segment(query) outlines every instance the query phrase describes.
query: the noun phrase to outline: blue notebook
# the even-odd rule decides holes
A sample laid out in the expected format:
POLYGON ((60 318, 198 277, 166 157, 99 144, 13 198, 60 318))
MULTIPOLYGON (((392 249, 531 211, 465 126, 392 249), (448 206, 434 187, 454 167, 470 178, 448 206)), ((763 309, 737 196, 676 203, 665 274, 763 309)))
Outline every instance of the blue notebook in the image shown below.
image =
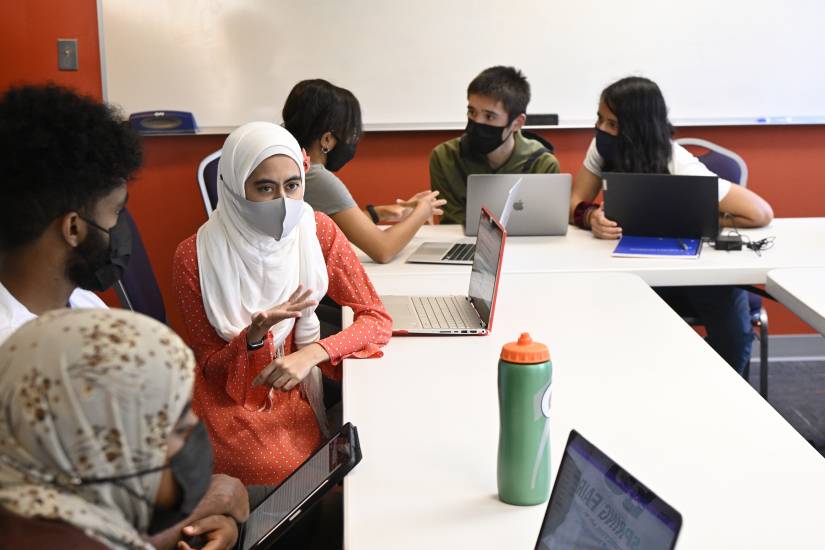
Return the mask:
POLYGON ((674 258, 698 258, 702 247, 702 239, 684 239, 660 237, 622 236, 611 256, 618 257, 654 257, 659 258, 663 257, 674 258))

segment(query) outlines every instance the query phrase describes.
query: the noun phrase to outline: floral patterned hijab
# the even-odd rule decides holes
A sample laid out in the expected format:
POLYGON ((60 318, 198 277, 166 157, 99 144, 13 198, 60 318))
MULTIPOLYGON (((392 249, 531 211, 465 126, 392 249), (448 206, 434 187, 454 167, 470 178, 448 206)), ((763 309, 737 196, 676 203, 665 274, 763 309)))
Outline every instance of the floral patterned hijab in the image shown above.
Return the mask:
POLYGON ((153 548, 139 537, 148 527, 167 452, 167 438, 191 396, 194 362, 192 352, 169 328, 147 317, 123 310, 69 309, 52 311, 22 326, 0 348, 0 505, 22 516, 63 520, 112 548, 153 548), (128 474, 150 471, 146 475, 132 476, 128 474), (100 479, 127 476, 107 482, 100 479))

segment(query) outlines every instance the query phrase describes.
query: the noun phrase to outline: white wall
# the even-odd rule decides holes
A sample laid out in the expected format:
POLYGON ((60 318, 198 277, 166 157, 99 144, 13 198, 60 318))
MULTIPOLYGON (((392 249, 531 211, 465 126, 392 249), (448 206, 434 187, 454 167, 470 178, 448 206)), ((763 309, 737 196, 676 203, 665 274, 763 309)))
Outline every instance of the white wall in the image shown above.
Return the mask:
POLYGON ((532 84, 533 98, 528 113, 559 113, 563 125, 591 125, 600 89, 619 77, 637 73, 654 79, 662 86, 676 124, 751 123, 763 117, 794 123, 825 122, 825 48, 821 45, 825 2, 798 0, 779 2, 732 0, 509 0, 446 1, 441 0, 100 0, 105 91, 107 99, 130 112, 164 109, 191 110, 202 128, 231 127, 255 119, 280 121, 280 110, 291 87, 300 79, 321 77, 352 90, 362 103, 365 123, 372 129, 447 128, 463 127, 466 84, 482 69, 495 64, 511 64, 523 69, 532 84))

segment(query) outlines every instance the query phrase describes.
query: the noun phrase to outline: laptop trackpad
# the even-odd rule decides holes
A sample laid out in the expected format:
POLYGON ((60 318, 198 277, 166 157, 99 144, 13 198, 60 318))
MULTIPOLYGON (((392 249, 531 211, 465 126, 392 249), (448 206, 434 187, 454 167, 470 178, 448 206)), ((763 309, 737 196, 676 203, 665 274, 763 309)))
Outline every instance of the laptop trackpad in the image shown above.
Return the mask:
POLYGON ((443 257, 451 247, 453 243, 445 243, 425 242, 417 248, 407 260, 410 263, 440 263, 443 257))
POLYGON ((421 326, 417 315, 415 312, 412 302, 408 296, 381 296, 382 301, 393 320, 393 330, 407 330, 419 328, 421 326))

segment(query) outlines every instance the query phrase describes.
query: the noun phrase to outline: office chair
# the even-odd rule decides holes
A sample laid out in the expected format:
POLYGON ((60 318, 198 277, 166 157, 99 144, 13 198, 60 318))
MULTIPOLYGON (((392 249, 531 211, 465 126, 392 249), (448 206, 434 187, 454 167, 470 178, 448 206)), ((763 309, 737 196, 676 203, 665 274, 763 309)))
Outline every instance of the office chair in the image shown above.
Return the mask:
POLYGON ((555 149, 554 145, 549 141, 536 132, 528 130, 522 129, 521 132, 523 137, 537 141, 543 145, 550 153, 554 153, 555 149))
POLYGON ((124 209, 124 214, 132 232, 132 251, 128 266, 120 280, 115 285, 115 291, 123 307, 152 317, 165 324, 167 321, 163 299, 154 273, 137 227, 131 215, 124 209))
MULTIPOLYGON (((707 140, 696 138, 681 138, 674 141, 679 145, 697 147, 705 151, 696 156, 704 165, 719 177, 746 187, 749 175, 747 165, 742 157, 734 152, 707 140)), ((760 393, 767 401, 768 397, 768 318, 767 313, 762 303, 762 297, 749 291, 748 296, 752 327, 756 328, 760 346, 760 393)), ((684 319, 692 325, 700 324, 696 318, 688 317, 684 319)), ((749 364, 745 370, 744 377, 749 380, 750 369, 749 364)))
POLYGON ((215 209, 218 199, 217 189, 218 169, 218 164, 221 154, 221 150, 218 150, 204 158, 199 165, 197 175, 197 177, 207 216, 211 216, 212 211, 215 209))

